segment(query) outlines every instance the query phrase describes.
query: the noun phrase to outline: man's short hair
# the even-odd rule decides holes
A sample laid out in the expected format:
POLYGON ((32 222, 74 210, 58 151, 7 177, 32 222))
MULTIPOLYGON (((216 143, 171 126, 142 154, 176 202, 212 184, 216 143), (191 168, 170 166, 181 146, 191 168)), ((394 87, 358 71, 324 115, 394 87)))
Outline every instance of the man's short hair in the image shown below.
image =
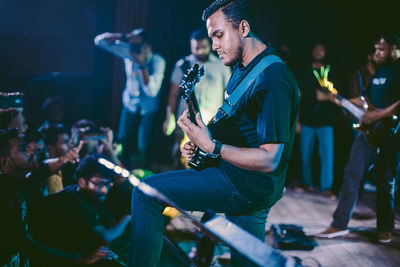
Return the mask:
POLYGON ((205 30, 201 30, 200 29, 193 31, 190 36, 190 40, 194 40, 198 41, 206 39, 208 40, 208 35, 206 31, 205 30))
POLYGON ((218 10, 221 9, 226 18, 226 20, 232 24, 233 28, 238 29, 239 25, 242 20, 246 20, 250 25, 251 31, 254 35, 257 35, 256 27, 255 22, 253 17, 250 13, 248 5, 246 0, 215 0, 209 7, 204 10, 202 18, 204 22, 214 13, 218 10))
POLYGON ((72 128, 72 132, 76 132, 78 130, 82 128, 85 129, 85 133, 91 133, 98 132, 98 128, 95 122, 92 121, 87 119, 81 119, 79 120, 73 124, 72 128))
POLYGON ((46 145, 55 145, 57 142, 59 134, 60 135, 65 134, 69 135, 70 134, 68 129, 62 124, 49 123, 40 129, 40 132, 43 134, 46 145))
POLYGON ((111 179, 115 176, 114 172, 98 162, 99 157, 100 158, 105 158, 105 157, 97 153, 93 153, 93 154, 88 155, 83 158, 76 169, 75 174, 77 179, 82 178, 86 180, 88 180, 96 175, 98 175, 101 177, 112 180, 111 179))
POLYGON ((396 45, 399 49, 400 45, 400 38, 396 35, 393 33, 389 31, 382 31, 377 34, 374 40, 374 44, 378 43, 381 39, 383 39, 391 46, 396 45))
POLYGON ((16 129, 0 129, 0 159, 5 159, 3 158, 9 157, 10 153, 10 148, 11 148, 10 144, 10 140, 15 138, 19 138, 18 130, 16 129))

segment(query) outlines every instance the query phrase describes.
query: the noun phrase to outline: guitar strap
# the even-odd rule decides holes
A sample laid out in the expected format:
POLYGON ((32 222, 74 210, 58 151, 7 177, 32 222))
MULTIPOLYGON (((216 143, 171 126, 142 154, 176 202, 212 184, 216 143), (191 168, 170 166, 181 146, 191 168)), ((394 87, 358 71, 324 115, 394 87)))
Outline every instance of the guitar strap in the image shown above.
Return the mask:
POLYGON ((221 108, 226 115, 230 113, 240 99, 250 86, 261 73, 273 63, 279 63, 284 64, 278 56, 274 55, 268 55, 261 59, 246 76, 236 87, 233 92, 224 102, 221 108))

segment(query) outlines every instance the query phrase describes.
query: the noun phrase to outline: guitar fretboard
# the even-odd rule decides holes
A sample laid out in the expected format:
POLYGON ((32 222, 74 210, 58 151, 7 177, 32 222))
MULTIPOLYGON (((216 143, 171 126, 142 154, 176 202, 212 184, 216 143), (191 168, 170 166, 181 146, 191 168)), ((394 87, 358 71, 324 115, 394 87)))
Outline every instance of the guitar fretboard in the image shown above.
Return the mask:
POLYGON ((339 95, 336 95, 336 97, 339 101, 343 108, 344 108, 348 111, 360 121, 365 113, 365 111, 350 101, 343 97, 339 95))

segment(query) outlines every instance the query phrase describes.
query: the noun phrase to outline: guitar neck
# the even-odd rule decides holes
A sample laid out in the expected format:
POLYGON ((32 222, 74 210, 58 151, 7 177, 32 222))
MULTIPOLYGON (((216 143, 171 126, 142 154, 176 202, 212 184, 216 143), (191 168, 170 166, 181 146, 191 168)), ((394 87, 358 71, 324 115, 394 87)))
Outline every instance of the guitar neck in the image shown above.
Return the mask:
POLYGON ((195 117, 196 115, 196 113, 200 112, 199 104, 198 103, 194 92, 193 91, 190 95, 190 96, 186 101, 188 107, 189 113, 189 117, 192 123, 196 124, 197 126, 197 122, 195 117))
POLYGON ((334 96, 338 99, 338 100, 340 103, 340 105, 348 111, 355 117, 359 120, 361 120, 366 111, 362 109, 347 99, 338 94, 334 96))

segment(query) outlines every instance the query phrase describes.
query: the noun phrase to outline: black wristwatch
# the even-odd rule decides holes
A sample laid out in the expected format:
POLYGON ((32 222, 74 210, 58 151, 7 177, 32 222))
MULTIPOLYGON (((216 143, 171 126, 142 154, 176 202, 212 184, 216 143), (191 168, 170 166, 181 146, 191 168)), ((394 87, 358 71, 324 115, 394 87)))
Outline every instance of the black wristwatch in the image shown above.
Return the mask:
POLYGON ((221 155, 222 143, 219 141, 214 139, 213 141, 215 144, 215 146, 213 152, 209 153, 207 153, 207 157, 208 156, 215 159, 219 158, 221 155))

